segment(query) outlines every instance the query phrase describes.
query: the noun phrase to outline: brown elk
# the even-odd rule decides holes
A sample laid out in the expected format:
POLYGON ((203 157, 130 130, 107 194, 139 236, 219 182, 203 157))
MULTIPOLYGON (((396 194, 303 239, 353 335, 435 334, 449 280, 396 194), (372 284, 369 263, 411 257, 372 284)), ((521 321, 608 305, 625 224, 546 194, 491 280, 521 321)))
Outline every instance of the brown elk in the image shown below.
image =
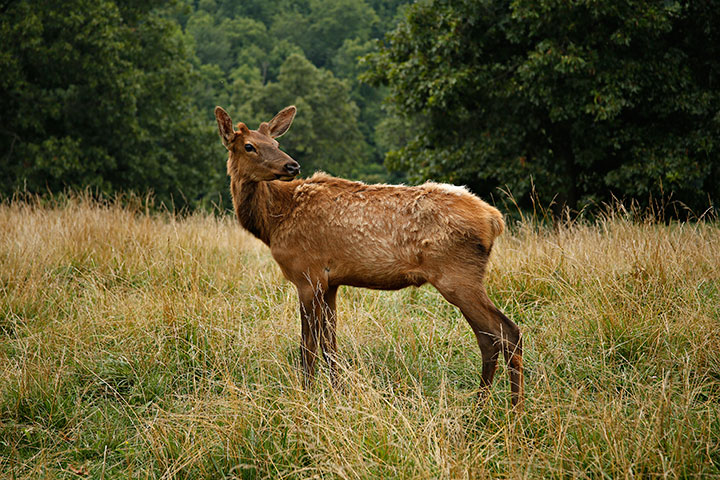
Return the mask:
POLYGON ((267 245, 286 278, 296 286, 300 303, 302 328, 301 357, 306 380, 313 377, 318 345, 328 363, 333 384, 337 380, 336 349, 336 293, 340 285, 391 290, 430 283, 451 303, 459 308, 473 330, 482 355, 482 392, 491 386, 500 350, 508 363, 512 405, 519 406, 523 398, 523 372, 520 328, 493 305, 486 292, 483 280, 494 239, 504 230, 503 216, 499 211, 461 187, 429 182, 419 186, 369 185, 317 173, 307 179, 294 179, 300 169, 299 164, 279 148, 276 139, 288 131, 297 110, 291 105, 253 131, 240 122, 234 130, 230 117, 220 106, 215 109, 221 140, 229 152, 227 165, 234 208, 240 224, 267 245))

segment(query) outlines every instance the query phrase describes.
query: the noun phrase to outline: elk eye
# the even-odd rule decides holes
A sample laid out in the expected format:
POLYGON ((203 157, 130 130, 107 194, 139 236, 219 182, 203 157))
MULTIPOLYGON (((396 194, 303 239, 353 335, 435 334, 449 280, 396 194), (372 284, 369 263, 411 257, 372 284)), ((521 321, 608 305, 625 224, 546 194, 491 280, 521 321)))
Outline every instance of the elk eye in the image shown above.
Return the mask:
POLYGON ((253 145, 248 143, 244 145, 246 152, 251 152, 255 151, 255 149, 253 145))

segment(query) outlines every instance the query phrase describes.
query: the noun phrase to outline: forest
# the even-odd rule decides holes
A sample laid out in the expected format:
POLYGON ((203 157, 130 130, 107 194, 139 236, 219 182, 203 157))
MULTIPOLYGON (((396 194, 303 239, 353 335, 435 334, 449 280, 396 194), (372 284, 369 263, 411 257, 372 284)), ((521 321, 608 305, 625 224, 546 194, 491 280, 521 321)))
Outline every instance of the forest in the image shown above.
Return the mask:
POLYGON ((413 3, 399 0, 283 0, 275 2, 218 0, 137 1, 133 0, 4 0, 0 20, 0 196, 8 198, 18 193, 44 194, 86 189, 101 197, 123 192, 152 193, 158 202, 176 208, 227 205, 227 177, 211 111, 217 104, 253 128, 288 104, 297 105, 299 113, 290 134, 283 138, 280 146, 301 164, 303 176, 318 170, 366 182, 417 183, 430 179, 464 185, 490 199, 511 197, 524 209, 536 204, 578 210, 621 199, 645 205, 657 202, 700 214, 720 199, 720 33, 720 5, 715 1, 575 1, 426 0, 413 3))

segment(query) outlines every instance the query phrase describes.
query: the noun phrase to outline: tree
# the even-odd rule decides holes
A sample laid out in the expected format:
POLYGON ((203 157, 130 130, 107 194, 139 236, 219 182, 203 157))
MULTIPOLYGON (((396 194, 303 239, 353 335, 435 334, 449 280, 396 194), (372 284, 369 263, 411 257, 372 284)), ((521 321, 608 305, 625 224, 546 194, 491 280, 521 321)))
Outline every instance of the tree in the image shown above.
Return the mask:
MULTIPOLYGON (((358 74, 366 68, 358 66, 358 58, 377 48, 373 39, 381 36, 393 21, 401 4, 398 0, 374 0, 370 2, 350 0, 280 0, 276 2, 216 0, 185 0, 173 13, 196 49, 196 57, 192 62, 200 75, 192 93, 194 102, 208 120, 214 122, 212 113, 215 105, 221 105, 251 125, 267 119, 262 116, 273 113, 284 105, 280 101, 263 100, 262 110, 255 110, 259 103, 252 98, 265 92, 265 86, 287 83, 288 75, 281 81, 279 77, 289 58, 295 56, 311 60, 298 70, 310 73, 308 84, 301 89, 302 101, 312 97, 315 105, 323 101, 311 93, 311 86, 346 104, 335 109, 343 115, 351 133, 334 151, 319 157, 301 152, 326 152, 322 138, 316 137, 312 149, 308 144, 295 152, 304 157, 305 173, 318 168, 360 179, 382 182, 392 180, 383 164, 384 153, 376 139, 376 126, 385 115, 381 108, 383 91, 358 80, 358 74), (357 143, 354 134, 358 127, 365 141, 357 143), (356 153, 341 158, 337 153, 351 150, 356 153), (328 84, 316 81, 317 77, 328 78, 328 84), (380 20, 375 13, 375 8, 384 15, 380 20)), ((225 173, 213 172, 214 191, 224 191, 225 173)), ((302 107, 301 115, 313 115, 308 109, 302 107)))
POLYGON ((6 195, 23 188, 31 192, 59 191, 68 188, 92 187, 102 193, 121 191, 155 191, 160 200, 181 205, 194 200, 203 193, 207 176, 212 125, 200 123, 188 95, 193 79, 189 51, 178 27, 158 10, 162 2, 57 0, 20 1, 10 3, 0 19, 0 42, 4 46, 0 55, 0 153, 0 194, 6 195))
POLYGON ((368 39, 373 26, 379 22, 378 18, 373 9, 366 4, 364 0, 310 0, 306 12, 298 8, 290 8, 279 13, 272 26, 273 36, 278 39, 286 39, 300 46, 309 60, 318 67, 326 67, 346 39, 351 38, 368 39))
POLYGON ((229 31, 221 25, 216 24, 212 15, 205 11, 199 11, 191 15, 187 21, 186 30, 195 41, 195 52, 201 61, 206 64, 212 64, 217 65, 224 69, 230 69, 233 65, 233 60, 230 54, 231 48, 231 41, 229 31))
POLYGON ((437 178, 466 184, 482 195, 492 194, 497 187, 508 186, 517 197, 528 199, 533 182, 542 201, 577 207, 589 202, 607 200, 613 195, 645 199, 670 194, 698 210, 720 197, 720 88, 720 35, 715 27, 720 21, 720 6, 715 2, 604 1, 516 0, 510 3, 498 0, 436 0, 417 4, 410 8, 404 22, 388 36, 382 51, 369 59, 374 65, 368 81, 390 86, 389 104, 412 133, 404 146, 388 154, 387 161, 392 167, 409 170, 413 179, 437 178))
POLYGON ((298 114, 293 124, 291 133, 282 139, 282 145, 301 165, 304 173, 310 173, 319 168, 335 175, 351 175, 356 166, 367 161, 369 150, 357 123, 358 109, 355 103, 350 99, 348 85, 326 70, 317 68, 300 54, 292 54, 281 66, 277 82, 271 82, 251 97, 250 103, 258 121, 268 120, 281 109, 288 105, 295 104, 298 108, 298 114))

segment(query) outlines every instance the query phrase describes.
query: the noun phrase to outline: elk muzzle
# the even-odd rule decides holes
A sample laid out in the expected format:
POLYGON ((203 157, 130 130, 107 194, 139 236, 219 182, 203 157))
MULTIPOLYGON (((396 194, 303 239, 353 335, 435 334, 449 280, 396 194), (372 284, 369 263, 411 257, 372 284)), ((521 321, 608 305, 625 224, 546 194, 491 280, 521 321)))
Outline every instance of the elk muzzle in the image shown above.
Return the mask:
POLYGON ((297 175, 300 171, 300 166, 296 161, 292 160, 291 160, 284 165, 284 169, 287 173, 293 177, 297 175))

